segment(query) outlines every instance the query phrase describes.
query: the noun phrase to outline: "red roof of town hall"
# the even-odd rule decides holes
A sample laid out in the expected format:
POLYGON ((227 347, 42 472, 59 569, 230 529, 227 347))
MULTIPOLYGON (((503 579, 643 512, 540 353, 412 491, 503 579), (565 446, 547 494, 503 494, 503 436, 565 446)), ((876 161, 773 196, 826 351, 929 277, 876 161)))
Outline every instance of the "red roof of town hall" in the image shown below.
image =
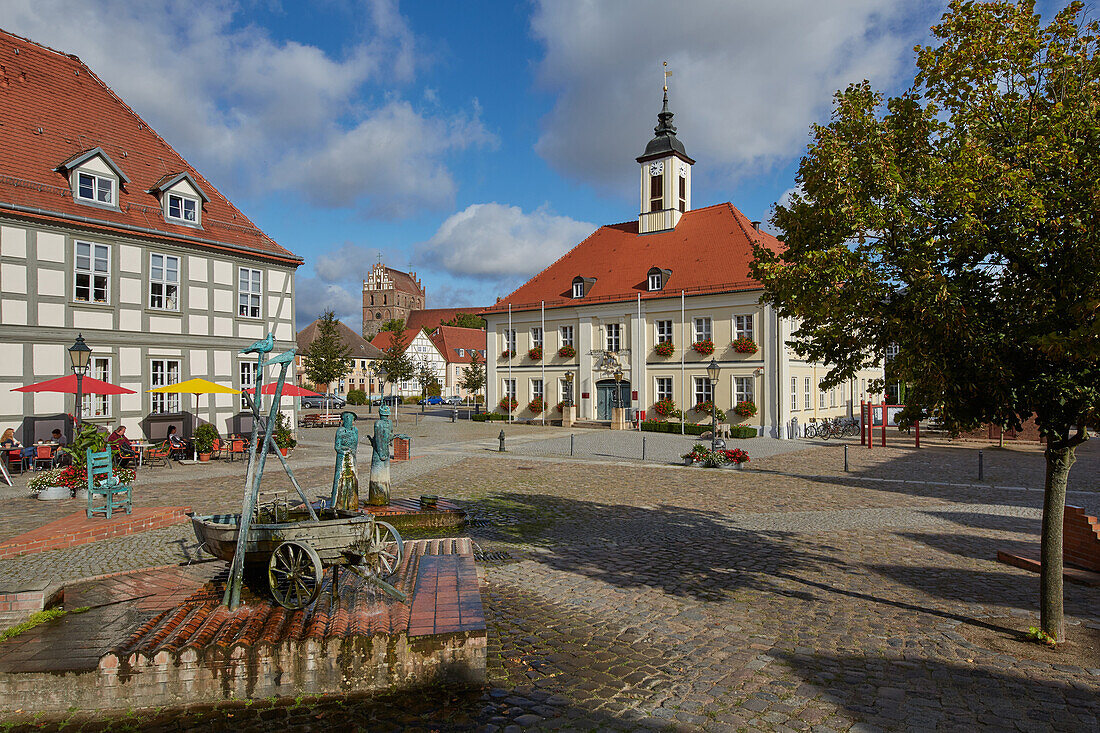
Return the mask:
POLYGON ((0 213, 118 234, 133 234, 201 248, 256 255, 295 266, 302 260, 270 239, 192 167, 79 59, 0 30, 0 213), (90 206, 75 201, 62 165, 98 149, 104 153, 123 175, 116 207, 90 206), (201 227, 166 222, 156 191, 158 185, 175 180, 182 174, 189 176, 205 197, 201 215, 201 227))
POLYGON ((470 363, 473 350, 480 352, 486 350, 486 330, 480 329, 446 326, 441 326, 429 337, 442 354, 447 363, 470 363))
POLYGON ((755 229, 750 221, 730 203, 724 203, 684 213, 674 229, 638 235, 638 221, 603 226, 551 265, 508 296, 482 311, 486 313, 506 312, 510 304, 515 311, 538 309, 543 300, 547 308, 629 300, 678 297, 683 289, 687 295, 695 295, 757 289, 762 286, 749 275, 753 241, 759 241, 769 248, 779 250, 783 245, 773 236, 755 229), (652 267, 668 271, 662 289, 652 293, 648 288, 648 272, 652 267), (595 280, 583 298, 572 299, 572 282, 578 277, 595 280))

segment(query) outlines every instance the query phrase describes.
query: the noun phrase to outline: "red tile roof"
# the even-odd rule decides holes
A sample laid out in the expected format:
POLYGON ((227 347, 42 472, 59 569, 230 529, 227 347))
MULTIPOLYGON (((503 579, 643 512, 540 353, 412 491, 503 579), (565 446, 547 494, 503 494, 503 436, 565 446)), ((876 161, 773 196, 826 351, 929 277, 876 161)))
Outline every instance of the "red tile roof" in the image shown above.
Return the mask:
POLYGON ((388 267, 384 267, 387 273, 394 285, 395 289, 414 295, 425 295, 425 291, 420 281, 416 278, 415 273, 408 273, 388 267))
MULTIPOLYGON (((383 356, 380 349, 355 332, 342 322, 338 322, 337 329, 342 342, 348 349, 353 358, 364 359, 377 359, 383 356)), ((319 335, 319 318, 297 333, 296 340, 298 346, 299 354, 305 353, 309 346, 319 335)))
POLYGON ((690 295, 757 289, 762 286, 749 275, 753 241, 759 241, 773 250, 783 246, 774 236, 756 230, 745 216, 728 202, 684 213, 674 230, 639 235, 637 221, 603 226, 559 259, 508 296, 481 312, 486 313, 506 312, 510 303, 513 310, 536 310, 544 300, 547 308, 629 300, 679 296, 681 289, 690 295), (671 271, 663 289, 657 292, 648 291, 647 273, 653 267, 671 271), (581 299, 572 299, 572 282, 576 276, 596 279, 588 293, 581 299))
POLYGON ((273 241, 223 196, 77 58, 0 30, 0 212, 18 217, 119 234, 133 234, 198 248, 255 255, 295 266, 302 260, 273 241), (57 169, 65 162, 98 146, 129 179, 118 192, 119 210, 86 205, 74 201, 66 174, 57 169), (201 229, 165 221, 159 199, 149 191, 166 178, 187 173, 209 200, 202 206, 201 229))
POLYGON ((452 320, 460 314, 477 315, 483 308, 481 307, 466 307, 462 308, 445 308, 412 310, 406 322, 407 328, 427 328, 435 331, 443 322, 452 320))
POLYGON ((447 363, 469 363, 471 359, 472 350, 482 351, 486 350, 486 330, 447 326, 440 326, 438 330, 429 337, 437 347, 447 363), (462 356, 459 353, 459 349, 463 350, 462 356))
MULTIPOLYGON (((383 351, 389 349, 393 342, 393 332, 389 331, 381 331, 369 342, 383 351)), ((421 329, 406 329, 403 333, 403 341, 406 348, 409 346, 421 329)))

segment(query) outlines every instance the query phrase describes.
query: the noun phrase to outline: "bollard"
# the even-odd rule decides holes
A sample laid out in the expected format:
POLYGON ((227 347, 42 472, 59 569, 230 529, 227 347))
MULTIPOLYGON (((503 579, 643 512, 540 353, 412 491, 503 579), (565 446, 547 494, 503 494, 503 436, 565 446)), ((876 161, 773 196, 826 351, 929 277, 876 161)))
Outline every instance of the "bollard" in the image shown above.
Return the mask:
POLYGON ((983 451, 979 449, 978 454, 978 481, 984 480, 984 458, 983 451))
POLYGON ((644 461, 646 460, 646 438, 647 437, 643 436, 642 443, 642 451, 641 460, 644 461))
POLYGON ((848 448, 848 444, 844 444, 844 471, 849 472, 848 448))
POLYGON ((499 447, 498 452, 506 452, 505 445, 505 434, 503 430, 501 430, 498 437, 499 443, 499 447))
POLYGON ((572 433, 570 436, 570 456, 572 457, 574 454, 574 437, 575 437, 572 433))
POLYGON ((457 406, 455 406, 452 412, 452 423, 456 423, 458 418, 458 413, 459 411, 457 406))

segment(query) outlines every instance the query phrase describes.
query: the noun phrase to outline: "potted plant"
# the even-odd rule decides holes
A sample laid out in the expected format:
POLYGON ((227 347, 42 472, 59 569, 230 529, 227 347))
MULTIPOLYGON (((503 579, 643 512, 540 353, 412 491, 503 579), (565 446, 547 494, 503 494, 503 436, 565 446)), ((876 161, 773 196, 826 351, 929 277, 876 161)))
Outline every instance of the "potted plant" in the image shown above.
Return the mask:
POLYGON ((758 347, 754 340, 747 337, 743 336, 734 340, 732 343, 734 350, 739 353, 750 354, 754 354, 758 352, 758 347))
POLYGON ((528 358, 532 361, 541 361, 543 354, 543 349, 541 346, 537 346, 530 349, 527 353, 528 358))
POLYGON ((724 411, 717 409, 712 401, 708 400, 703 402, 697 403, 694 408, 694 411, 710 416, 716 414, 716 422, 724 422, 726 417, 724 411))
POLYGON ((709 454, 709 450, 701 443, 695 443, 690 451, 682 456, 685 464, 689 466, 698 461, 703 460, 706 455, 709 454))
POLYGON ((537 415, 542 413, 544 409, 544 400, 540 397, 536 397, 530 401, 527 407, 528 410, 537 415))
POLYGON ((733 409, 734 413, 743 418, 748 418, 757 414, 757 408, 754 402, 746 400, 738 403, 733 409))
POLYGON ((562 414, 564 410, 564 401, 559 401, 556 406, 556 409, 559 414, 562 414))
POLYGON ((215 441, 220 437, 215 427, 207 422, 198 426, 195 431, 194 438, 196 450, 200 461, 205 462, 209 462, 215 441))
POLYGON ((557 353, 559 357, 564 358, 571 359, 576 356, 576 352, 574 347, 570 345, 565 345, 560 347, 557 353))
POLYGON ((664 341, 666 342, 661 342, 655 345, 654 350, 657 355, 663 357, 671 357, 675 352, 675 345, 670 341, 664 341))
POLYGON ((661 417, 668 418, 676 411, 676 406, 675 401, 670 398, 659 400, 654 404, 654 412, 661 417))
POLYGON ((283 456, 287 455, 290 449, 296 447, 297 443, 291 432, 288 418, 281 410, 277 415, 275 428, 272 437, 275 444, 283 456))
POLYGON ((515 399, 506 397, 501 399, 498 406, 504 413, 512 413, 518 406, 518 401, 515 399))
POLYGON ((708 356, 714 354, 714 345, 713 340, 708 338, 694 343, 692 345, 692 349, 703 356, 708 356))
MULTIPOLYGON (((78 497, 87 489, 87 472, 86 460, 84 465, 80 467, 73 465, 37 473, 28 480, 27 487, 41 500, 53 500, 70 498, 74 496, 78 497)), ((135 478, 137 473, 134 469, 115 467, 114 474, 122 483, 131 483, 135 478)))
POLYGON ((514 357, 516 354, 515 350, 511 350, 505 349, 501 354, 501 359, 508 359, 514 357))

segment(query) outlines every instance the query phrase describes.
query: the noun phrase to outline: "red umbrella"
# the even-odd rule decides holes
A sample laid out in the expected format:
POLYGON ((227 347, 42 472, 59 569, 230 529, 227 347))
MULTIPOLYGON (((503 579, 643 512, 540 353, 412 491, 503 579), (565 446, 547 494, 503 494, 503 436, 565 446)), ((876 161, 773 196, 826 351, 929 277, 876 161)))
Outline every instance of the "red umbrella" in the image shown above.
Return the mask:
MULTIPOLYGON (((70 394, 77 394, 77 378, 75 374, 13 389, 10 391, 29 392, 52 392, 70 394)), ((112 395, 119 394, 135 394, 135 391, 101 381, 91 377, 86 376, 82 378, 81 393, 86 394, 112 395)))
MULTIPOLYGON (((285 384, 281 396, 288 397, 320 396, 319 393, 291 384, 285 384)), ((275 395, 276 383, 270 382, 263 385, 260 392, 265 395, 275 395)), ((255 394, 255 389, 253 388, 245 390, 248 394, 255 394)))

